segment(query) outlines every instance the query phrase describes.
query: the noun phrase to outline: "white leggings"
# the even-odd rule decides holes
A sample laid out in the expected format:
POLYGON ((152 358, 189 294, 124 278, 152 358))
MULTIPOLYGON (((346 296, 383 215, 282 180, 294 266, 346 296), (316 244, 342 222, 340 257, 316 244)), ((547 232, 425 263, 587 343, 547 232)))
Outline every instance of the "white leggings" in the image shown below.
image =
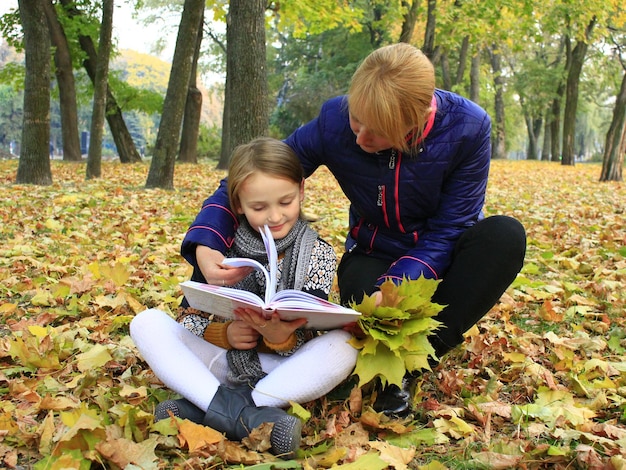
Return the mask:
MULTIPOLYGON (((156 309, 149 309, 138 314, 130 323, 130 334, 142 356, 159 379, 169 388, 187 399, 203 410, 207 410, 220 384, 229 385, 227 377, 229 368, 226 357, 226 350, 210 343, 192 333, 169 316, 166 312, 156 309)), ((290 401, 304 403, 323 396, 343 381, 353 372, 358 351, 349 344, 350 334, 342 330, 332 330, 305 343, 296 353, 287 357, 266 353, 259 353, 260 362, 267 375, 258 382, 251 396, 257 406, 287 407, 290 401)))

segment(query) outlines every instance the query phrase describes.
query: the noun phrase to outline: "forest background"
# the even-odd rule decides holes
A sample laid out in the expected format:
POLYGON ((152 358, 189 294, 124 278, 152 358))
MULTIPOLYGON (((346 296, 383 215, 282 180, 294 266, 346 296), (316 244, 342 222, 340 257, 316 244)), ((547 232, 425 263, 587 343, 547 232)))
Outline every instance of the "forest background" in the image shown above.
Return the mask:
MULTIPOLYGON (((172 13, 182 26, 171 64, 154 63, 146 56, 105 54, 107 10, 114 2, 62 1, 25 2, 29 16, 8 13, 0 22, 4 39, 17 50, 3 46, 0 94, 0 146, 19 145, 21 157, 0 162, 2 240, 0 350, 0 457, 8 468, 229 468, 482 468, 626 468, 626 333, 624 313, 626 263, 625 190, 621 180, 624 150, 624 10, 620 2, 545 2, 373 1, 197 2, 143 2, 154 21, 172 13), (486 211, 519 217, 528 230, 529 251, 523 271, 495 308, 433 372, 425 372, 415 397, 419 408, 416 421, 388 421, 368 409, 368 398, 343 389, 306 406, 305 440, 297 460, 278 462, 253 443, 236 444, 185 423, 151 423, 154 405, 171 394, 153 376, 128 338, 128 321, 142 308, 159 307, 173 313, 180 299, 178 283, 189 277, 189 268, 178 254, 181 238, 204 198, 216 185, 233 145, 263 132, 280 138, 315 115, 323 99, 343 92, 358 62, 373 48, 403 39, 421 47, 436 64, 438 86, 470 97, 489 110, 494 122, 494 157, 486 211), (52 12, 67 39, 76 103, 76 126, 63 125, 61 73, 68 66, 43 46, 54 31, 43 27, 52 12), (105 146, 80 145, 81 130, 93 131, 102 82, 108 85, 106 124, 99 126, 105 146), (213 90, 199 83, 208 73, 226 76, 213 90), (86 170, 93 159, 105 157, 99 176, 86 170), (218 102, 215 121, 208 117, 206 102, 218 102), (228 17, 237 28, 213 28, 228 17), (185 56, 193 67, 181 66, 176 57, 185 56), (112 67, 97 74, 98 64, 112 67), (50 142, 57 154, 50 160, 50 142)), ((308 181, 307 210, 319 216, 315 226, 341 255, 346 226, 346 202, 328 173, 322 170, 308 181)))
MULTIPOLYGON (((98 133, 108 129, 103 141, 106 155, 119 157, 122 162, 138 161, 145 156, 152 159, 147 186, 171 187, 175 160, 196 162, 198 157, 217 158, 219 168, 225 168, 233 146, 262 133, 281 138, 314 116, 323 100, 344 92, 350 77, 361 59, 374 48, 395 41, 409 41, 421 47, 437 67, 437 86, 463 94, 486 108, 493 118, 493 158, 558 160, 567 165, 589 160, 604 161, 601 179, 620 179, 626 140, 626 74, 624 70, 624 7, 617 1, 572 6, 567 2, 431 2, 305 2, 238 4, 187 0, 184 4, 152 0, 135 5, 146 22, 160 24, 165 17, 181 19, 170 74, 146 57, 119 56, 113 43, 106 49, 113 61, 99 59, 107 66, 107 127, 94 124, 94 88, 97 59, 96 45, 105 46, 112 36, 101 27, 102 7, 87 0, 76 3, 62 0, 43 13, 58 34, 42 34, 53 39, 54 59, 41 57, 31 65, 41 70, 26 75, 27 67, 7 49, 2 53, 0 135, 0 147, 11 150, 21 147, 21 140, 35 147, 20 150, 41 160, 52 148, 66 160, 81 160, 86 153, 90 126, 98 133), (33 98, 23 101, 24 76, 47 77, 52 69, 57 80, 50 80, 60 99, 52 99, 51 126, 42 125, 37 136, 31 136, 21 120, 23 103, 38 102, 33 98), (226 77, 207 91, 201 78, 209 76, 226 77), (232 27, 223 27, 227 17, 232 27)), ((18 49, 29 42, 21 42, 23 18, 16 12, 4 15, 0 24, 5 39, 18 49)), ((37 175, 45 183, 52 178, 43 161, 43 171, 22 171, 23 175, 37 175)), ((43 49, 40 42, 34 42, 33 54, 43 49)), ((102 152, 102 145, 94 145, 94 151, 102 152)), ((154 47, 163 47, 161 37, 154 47)))

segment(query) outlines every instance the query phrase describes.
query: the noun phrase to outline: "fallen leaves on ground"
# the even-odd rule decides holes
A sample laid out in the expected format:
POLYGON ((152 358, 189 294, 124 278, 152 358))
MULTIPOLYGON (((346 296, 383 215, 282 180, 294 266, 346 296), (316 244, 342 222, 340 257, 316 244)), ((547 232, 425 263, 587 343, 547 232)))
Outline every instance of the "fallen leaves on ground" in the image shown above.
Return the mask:
MULTIPOLYGON (((598 183, 599 165, 562 166, 556 163, 493 161, 486 214, 510 214, 524 223, 528 236, 528 253, 523 271, 487 316, 467 334, 465 344, 448 354, 433 371, 424 371, 415 388, 416 415, 412 420, 391 420, 371 410, 371 388, 355 389, 353 380, 299 410, 299 415, 311 414, 304 427, 302 447, 295 459, 285 461, 175 418, 154 424, 152 413, 156 403, 171 396, 142 360, 128 334, 128 324, 136 313, 148 307, 174 313, 182 295, 177 284, 190 276, 190 266, 179 256, 180 241, 203 201, 224 174, 208 164, 176 166, 175 191, 143 189, 149 166, 104 163, 102 180, 84 180, 84 165, 52 162, 54 184, 48 187, 14 185, 17 161, 1 161, 0 169, 3 197, 0 203, 0 281, 0 466, 8 468, 208 468, 379 469, 512 468, 626 469, 626 324, 625 320, 626 238, 626 189, 623 183, 598 183)), ((329 173, 323 169, 307 181, 306 213, 316 215, 315 227, 341 255, 347 221, 347 204, 329 173)))

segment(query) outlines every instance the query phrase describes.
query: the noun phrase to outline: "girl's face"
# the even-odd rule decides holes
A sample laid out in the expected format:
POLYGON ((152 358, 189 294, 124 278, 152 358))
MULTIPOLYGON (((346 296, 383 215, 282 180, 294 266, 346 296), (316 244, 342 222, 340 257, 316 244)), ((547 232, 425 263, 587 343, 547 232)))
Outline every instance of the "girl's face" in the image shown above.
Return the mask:
POLYGON ((373 132, 366 126, 353 116, 350 114, 349 120, 351 129, 356 137, 356 142, 365 152, 374 153, 389 149, 393 146, 391 142, 385 138, 378 135, 373 132))
POLYGON ((263 172, 257 172, 246 178, 241 185, 239 195, 240 207, 237 212, 244 215, 251 226, 256 229, 265 225, 269 226, 274 239, 280 239, 286 236, 299 218, 301 205, 304 197, 304 182, 296 183, 291 180, 274 176, 263 172))

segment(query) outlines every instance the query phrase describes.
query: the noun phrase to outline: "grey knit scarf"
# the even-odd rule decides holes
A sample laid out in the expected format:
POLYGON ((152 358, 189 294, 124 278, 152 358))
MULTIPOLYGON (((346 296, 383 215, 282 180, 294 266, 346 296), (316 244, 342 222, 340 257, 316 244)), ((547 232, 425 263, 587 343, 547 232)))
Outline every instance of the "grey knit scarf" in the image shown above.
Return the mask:
MULTIPOLYGON (((317 235, 304 220, 298 219, 294 226, 284 238, 275 241, 278 255, 285 253, 279 272, 278 291, 286 289, 302 289, 317 235)), ((232 349, 226 353, 230 369, 228 375, 229 380, 235 383, 254 385, 267 374, 262 370, 257 348, 247 350, 232 349)), ((243 257, 255 259, 267 267, 268 259, 265 247, 259 233, 254 230, 244 218, 236 233, 233 248, 227 253, 227 257, 243 257)), ((263 298, 265 291, 265 279, 254 272, 232 287, 239 289, 251 291, 263 298)))

